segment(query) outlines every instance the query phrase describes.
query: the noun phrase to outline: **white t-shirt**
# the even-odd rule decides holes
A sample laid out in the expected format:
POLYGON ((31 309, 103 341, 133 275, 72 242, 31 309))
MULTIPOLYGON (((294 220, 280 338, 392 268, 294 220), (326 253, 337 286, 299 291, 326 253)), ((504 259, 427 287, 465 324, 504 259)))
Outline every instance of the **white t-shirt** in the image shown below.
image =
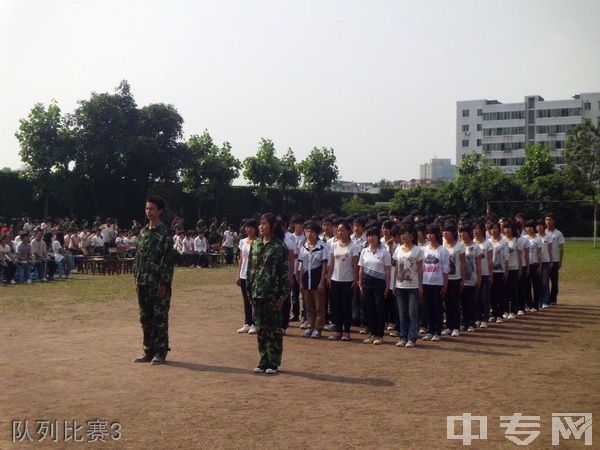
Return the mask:
POLYGON ((112 240, 113 234, 113 229, 110 227, 103 227, 105 228, 101 228, 101 235, 104 242, 104 243, 108 243, 112 240))
POLYGON ((55 261, 58 262, 62 261, 64 259, 64 255, 61 253, 62 247, 62 246, 58 240, 54 240, 53 242, 52 240, 52 249, 55 261))
POLYGON ((385 267, 391 267, 391 257, 387 245, 379 245, 375 251, 373 252, 370 247, 363 248, 360 254, 358 265, 363 268, 363 273, 368 276, 386 281, 385 267))
POLYGON ((529 261, 530 265, 539 263, 537 255, 538 249, 542 249, 542 239, 535 235, 531 238, 528 234, 527 238, 529 243, 529 261))
POLYGON ((478 259, 482 261, 483 252, 480 247, 476 242, 472 242, 469 246, 465 245, 465 263, 464 286, 475 286, 477 281, 477 261, 478 259))
POLYGON ((117 236, 115 239, 115 244, 118 245, 122 245, 123 243, 124 237, 120 236, 117 236))
POLYGON ((351 235, 351 240, 362 250, 366 244, 367 243, 367 239, 366 234, 363 233, 359 238, 356 238, 354 234, 351 235))
POLYGON ((187 238, 187 237, 182 241, 183 247, 183 249, 185 253, 191 253, 194 251, 193 242, 194 242, 192 238, 187 238))
POLYGON ((502 238, 500 238, 499 241, 490 240, 493 247, 493 273, 503 273, 505 266, 505 261, 509 261, 509 252, 507 242, 502 238))
POLYGON ((224 247, 233 248, 234 245, 234 241, 237 236, 237 233, 232 231, 226 230, 224 233, 223 245, 224 247))
POLYGON ((521 260, 522 267, 526 267, 527 263, 525 255, 525 252, 529 253, 530 245, 531 245, 527 236, 522 236, 517 239, 517 248, 522 251, 521 252, 521 260))
POLYGON ((308 241, 305 241, 304 245, 300 248, 298 256, 298 261, 301 266, 303 277, 303 285, 305 289, 312 290, 316 289, 318 284, 322 279, 324 275, 322 262, 327 262, 328 257, 326 249, 326 244, 318 239, 312 251, 308 246, 308 241))
POLYGON ((461 264, 461 260, 460 255, 464 254, 466 249, 463 243, 456 241, 454 246, 450 246, 444 245, 444 248, 448 251, 449 255, 449 269, 448 280, 458 280, 462 279, 461 264))
POLYGON ((240 240, 238 246, 240 250, 240 259, 241 263, 240 266, 239 279, 246 279, 247 275, 248 261, 249 253, 251 246, 247 238, 240 240))
POLYGON ((551 261, 551 256, 549 252, 549 245, 553 245, 551 246, 554 247, 554 240, 553 236, 549 234, 545 234, 544 236, 537 236, 541 238, 542 248, 542 263, 550 263, 551 261))
POLYGON ((428 244, 423 251, 423 285, 430 285, 443 286, 444 282, 444 274, 448 274, 450 269, 449 259, 450 259, 448 250, 441 245, 434 249, 428 244))
POLYGON ((518 270, 519 266, 518 251, 520 250, 517 239, 513 237, 512 239, 508 240, 504 238, 504 239, 507 244, 509 257, 509 270, 518 270))
POLYGON ((545 234, 549 234, 553 237, 552 254, 552 262, 558 262, 560 258, 560 251, 559 253, 560 248, 559 247, 565 243, 565 240, 562 233, 559 230, 555 229, 552 231, 547 230, 545 234))
POLYGON ((417 289, 419 285, 418 262, 423 260, 423 252, 419 246, 414 245, 408 250, 404 248, 404 245, 398 245, 394 251, 393 258, 396 262, 396 268, 398 272, 398 278, 395 285, 396 288, 405 289, 417 289))
POLYGON ((194 248, 197 253, 207 253, 207 242, 205 237, 203 235, 202 237, 198 236, 194 239, 194 248))
POLYGON ((481 268, 481 272, 482 276, 490 276, 489 269, 488 252, 493 250, 493 246, 489 240, 485 238, 484 242, 478 243, 478 245, 482 251, 481 268))
POLYGON ((103 247, 104 245, 104 241, 102 237, 100 236, 94 235, 91 239, 91 246, 94 247, 103 247))
MULTIPOLYGON (((341 282, 350 282, 354 281, 354 268, 352 262, 353 257, 356 257, 360 255, 360 250, 351 240, 347 245, 343 246, 339 241, 336 241, 327 246, 329 250, 330 257, 334 263, 331 278, 332 281, 341 282)), ((329 239, 333 240, 334 238, 329 239)))

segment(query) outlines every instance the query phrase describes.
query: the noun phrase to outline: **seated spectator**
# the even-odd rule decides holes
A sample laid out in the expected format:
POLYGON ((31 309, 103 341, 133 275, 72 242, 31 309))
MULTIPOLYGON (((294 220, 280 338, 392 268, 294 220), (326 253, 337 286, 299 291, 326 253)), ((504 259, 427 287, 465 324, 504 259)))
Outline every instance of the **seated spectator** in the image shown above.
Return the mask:
POLYGON ((194 249, 197 256, 197 263, 196 267, 198 268, 205 267, 209 267, 209 262, 207 254, 208 252, 208 243, 206 238, 201 231, 194 239, 194 249))
POLYGON ((91 236, 90 246, 93 255, 101 256, 106 253, 105 248, 105 242, 103 238, 101 233, 101 229, 97 228, 95 235, 91 236))
POLYGON ((126 254, 129 256, 134 256, 136 252, 137 248, 137 237, 133 235, 132 231, 131 230, 126 232, 124 237, 123 240, 123 245, 125 246, 126 250, 126 254))
POLYGON ((67 278, 71 278, 70 273, 73 263, 66 257, 65 252, 58 238, 58 232, 54 231, 52 238, 52 250, 54 257, 58 270, 58 277, 63 279, 67 278))
POLYGON ((183 249, 183 253, 182 255, 184 259, 185 264, 189 266, 196 266, 196 255, 194 249, 194 241, 191 232, 188 232, 185 236, 182 242, 183 249))
POLYGON ((41 229, 36 232, 35 238, 31 244, 32 251, 34 259, 44 262, 44 267, 41 279, 41 281, 50 281, 54 279, 57 266, 55 260, 48 254, 48 247, 46 243, 43 239, 44 237, 44 233, 41 229))
POLYGON ((17 270, 17 266, 15 262, 15 258, 12 254, 9 233, 0 236, 0 267, 2 268, 4 277, 4 284, 16 284, 15 278, 17 270))
POLYGON ((35 269, 38 280, 43 280, 43 275, 44 265, 43 261, 35 259, 32 252, 32 247, 30 243, 30 237, 28 233, 22 233, 20 236, 20 241, 16 248, 16 262, 19 273, 19 281, 26 281, 27 283, 31 283, 31 270, 35 269))
POLYGON ((92 246, 92 242, 93 235, 91 232, 90 228, 86 226, 78 235, 80 243, 80 248, 82 253, 87 256, 92 254, 94 250, 92 246))

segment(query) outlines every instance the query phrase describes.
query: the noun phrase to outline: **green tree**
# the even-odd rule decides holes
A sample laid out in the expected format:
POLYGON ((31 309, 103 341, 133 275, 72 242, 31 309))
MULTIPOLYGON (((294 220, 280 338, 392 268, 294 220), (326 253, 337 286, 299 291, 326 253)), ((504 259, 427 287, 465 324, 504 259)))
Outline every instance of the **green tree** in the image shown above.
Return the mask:
POLYGON ((291 148, 288 148, 288 150, 280 159, 280 171, 276 181, 276 185, 280 192, 282 200, 282 207, 285 213, 285 204, 292 200, 287 198, 286 193, 289 188, 295 188, 299 186, 300 180, 300 173, 295 156, 291 148))
POLYGON ((513 200, 523 198, 524 194, 522 188, 513 177, 503 172, 490 161, 479 154, 472 152, 463 156, 456 170, 457 176, 455 182, 456 192, 462 195, 463 202, 464 207, 475 214, 483 214, 486 210, 486 205, 487 201, 496 200, 513 200))
POLYGON ((539 144, 534 144, 532 145, 528 145, 525 150, 525 161, 516 171, 517 178, 521 185, 525 187, 529 186, 536 178, 552 174, 555 172, 555 165, 547 146, 539 144))
POLYGON ((232 155, 230 142, 226 142, 220 147, 216 146, 207 130, 203 134, 191 136, 187 143, 187 155, 184 166, 181 172, 181 179, 184 192, 196 194, 200 198, 215 198, 215 215, 218 215, 219 199, 221 195, 239 175, 242 165, 240 161, 232 155))
POLYGON ((90 99, 80 101, 74 115, 77 141, 75 160, 75 171, 85 179, 91 189, 92 197, 96 211, 103 213, 110 211, 114 197, 123 186, 123 182, 131 180, 131 175, 127 162, 134 159, 139 121, 139 112, 127 81, 122 81, 113 94, 105 93, 92 93, 90 99))
POLYGON ((277 158, 275 148, 273 142, 268 139, 261 138, 256 155, 245 159, 243 165, 243 175, 250 183, 256 187, 255 192, 260 199, 261 211, 262 212, 264 204, 268 196, 267 188, 272 186, 276 183, 281 172, 281 161, 277 158))
POLYGON ((596 246, 597 228, 596 220, 598 216, 597 207, 597 197, 600 190, 600 126, 594 126, 590 120, 586 119, 568 134, 566 143, 563 153, 566 162, 567 170, 573 178, 580 181, 583 193, 591 196, 594 206, 594 228, 593 232, 594 238, 594 247, 596 246))
POLYGON ((62 182, 69 172, 72 159, 74 155, 74 145, 72 131, 69 125, 68 117, 61 115, 61 111, 56 102, 52 101, 46 109, 43 104, 39 103, 34 106, 26 119, 20 119, 19 129, 15 134, 20 144, 20 158, 27 165, 23 175, 34 185, 34 193, 38 198, 42 198, 44 203, 44 216, 49 214, 49 199, 51 194, 60 199, 65 197, 60 195, 64 186, 62 182))

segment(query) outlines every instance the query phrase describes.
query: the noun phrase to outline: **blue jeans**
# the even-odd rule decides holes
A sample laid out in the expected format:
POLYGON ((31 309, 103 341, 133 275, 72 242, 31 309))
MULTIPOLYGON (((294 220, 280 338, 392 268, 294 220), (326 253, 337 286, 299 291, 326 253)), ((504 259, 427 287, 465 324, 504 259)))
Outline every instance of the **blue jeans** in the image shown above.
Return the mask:
POLYGON ((550 267, 551 263, 543 262, 542 265, 542 270, 540 284, 540 291, 538 308, 549 303, 549 289, 550 267))
POLYGON ((419 302, 418 289, 396 288, 395 293, 400 322, 400 335, 401 339, 406 339, 414 343, 416 342, 418 336, 419 326, 419 302))

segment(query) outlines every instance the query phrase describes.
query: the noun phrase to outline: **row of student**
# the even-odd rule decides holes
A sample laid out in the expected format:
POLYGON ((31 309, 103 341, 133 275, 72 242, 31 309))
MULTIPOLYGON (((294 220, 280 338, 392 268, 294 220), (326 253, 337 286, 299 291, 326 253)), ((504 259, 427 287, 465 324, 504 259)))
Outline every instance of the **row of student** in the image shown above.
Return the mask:
MULTIPOLYGON (((557 272, 562 262, 564 238, 554 227, 554 215, 548 214, 544 220, 526 222, 523 236, 518 222, 488 220, 484 221, 453 220, 427 225, 423 223, 384 221, 381 226, 368 225, 366 235, 364 218, 354 218, 351 226, 347 220, 326 219, 322 223, 326 233, 319 235, 322 226, 315 222, 301 224, 294 220, 294 233, 288 232, 285 239, 293 269, 291 276, 292 287, 297 282, 302 293, 306 319, 304 336, 321 337, 328 311, 333 323, 328 329, 336 332, 330 339, 350 340, 350 327, 361 319, 371 336, 364 342, 382 344, 386 322, 400 325, 391 333, 400 337, 399 346, 414 346, 420 325, 425 340, 438 340, 444 335, 459 336, 461 330, 473 331, 478 327, 486 328, 488 323, 501 322, 557 302, 547 291, 552 270, 557 272)), ((240 270, 238 283, 244 296, 245 324, 238 332, 254 332, 251 307, 244 293, 244 282, 248 249, 257 235, 256 221, 247 221, 245 231, 248 237, 240 241, 240 270)), ((284 331, 288 324, 284 307, 284 331)), ((558 286, 553 283, 556 294, 558 286)))
POLYGON ((184 265, 200 268, 210 266, 210 262, 208 256, 210 252, 218 252, 222 248, 225 253, 225 257, 226 265, 234 265, 235 247, 238 239, 238 235, 233 225, 230 225, 223 233, 222 239, 220 243, 211 244, 206 232, 176 230, 174 238, 174 247, 179 257, 178 263, 184 265))

